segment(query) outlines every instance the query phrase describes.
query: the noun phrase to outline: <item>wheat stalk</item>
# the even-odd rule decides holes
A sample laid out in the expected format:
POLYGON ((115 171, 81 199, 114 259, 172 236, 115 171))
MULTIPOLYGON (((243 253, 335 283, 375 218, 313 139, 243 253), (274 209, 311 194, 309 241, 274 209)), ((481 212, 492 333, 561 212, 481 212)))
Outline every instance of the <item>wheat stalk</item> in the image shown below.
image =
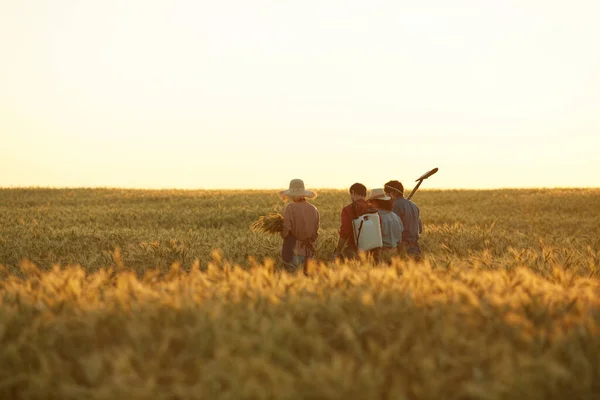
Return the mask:
POLYGON ((266 215, 261 217, 251 225, 250 230, 254 232, 259 232, 271 234, 278 234, 282 231, 283 227, 283 216, 276 212, 271 212, 266 215))

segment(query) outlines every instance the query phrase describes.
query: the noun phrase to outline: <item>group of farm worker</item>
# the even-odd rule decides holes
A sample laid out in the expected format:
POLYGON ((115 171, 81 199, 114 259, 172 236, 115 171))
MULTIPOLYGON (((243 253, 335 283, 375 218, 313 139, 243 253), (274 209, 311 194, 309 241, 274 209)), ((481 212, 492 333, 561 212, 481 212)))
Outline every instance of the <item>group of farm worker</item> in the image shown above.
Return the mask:
MULTIPOLYGON (((358 228, 353 224, 368 215, 378 215, 378 221, 380 245, 366 252, 377 261, 389 261, 393 256, 402 255, 411 256, 418 259, 421 253, 418 241, 423 228, 418 205, 404 197, 404 188, 401 182, 393 180, 386 183, 383 188, 372 189, 367 195, 367 187, 360 183, 353 184, 349 189, 351 203, 342 208, 338 243, 331 258, 351 259, 359 257, 359 245, 357 238, 363 225, 358 228)), ((320 214, 316 207, 306 199, 315 199, 316 193, 305 188, 304 182, 300 179, 292 179, 287 190, 278 193, 281 197, 289 201, 285 208, 281 234, 283 238, 282 257, 285 267, 289 270, 296 270, 314 256, 320 221, 320 214)))

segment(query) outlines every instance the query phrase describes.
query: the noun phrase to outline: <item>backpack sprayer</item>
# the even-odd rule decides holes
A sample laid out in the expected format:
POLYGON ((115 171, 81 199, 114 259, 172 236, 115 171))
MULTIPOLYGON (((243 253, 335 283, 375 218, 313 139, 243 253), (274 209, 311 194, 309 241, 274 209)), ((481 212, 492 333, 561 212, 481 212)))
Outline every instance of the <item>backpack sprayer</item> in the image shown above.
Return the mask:
POLYGON ((412 196, 413 196, 420 186, 424 180, 437 173, 438 169, 437 167, 427 172, 417 179, 415 182, 418 182, 416 186, 415 186, 410 194, 406 199, 410 200, 412 196))
MULTIPOLYGON (((382 238, 381 223, 381 219, 378 212, 376 211, 370 211, 362 215, 356 215, 352 221, 353 233, 353 239, 359 251, 369 251, 369 250, 382 247, 383 243, 382 238)), ((409 195, 407 199, 410 199, 418 189, 424 180, 437 173, 438 169, 437 167, 428 171, 416 180, 417 184, 409 195)))
MULTIPOLYGON (((376 248, 382 247, 383 243, 382 241, 381 222, 378 212, 374 211, 375 212, 369 212, 359 216, 355 219, 352 222, 354 233, 354 239, 358 249, 360 250, 367 251, 376 248)), ((417 184, 410 194, 407 199, 411 198, 420 186, 424 180, 435 174, 438 170, 437 167, 424 174, 416 180, 417 184)))

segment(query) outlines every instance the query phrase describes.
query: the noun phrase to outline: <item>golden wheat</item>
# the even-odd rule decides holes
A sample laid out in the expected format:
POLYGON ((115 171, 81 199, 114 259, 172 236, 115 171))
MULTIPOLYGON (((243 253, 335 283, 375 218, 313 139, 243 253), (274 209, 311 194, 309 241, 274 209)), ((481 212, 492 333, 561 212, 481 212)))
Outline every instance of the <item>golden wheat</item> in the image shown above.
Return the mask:
POLYGON ((20 267, 24 280, 6 272, 0 287, 2 295, 2 329, 0 352, 0 398, 200 398, 359 398, 463 399, 468 398, 591 398, 599 394, 600 320, 600 282, 553 266, 546 271, 553 278, 545 278, 524 267, 511 270, 446 269, 396 260, 390 268, 372 265, 310 264, 308 277, 279 272, 273 263, 255 264, 250 270, 234 266, 217 254, 204 272, 196 264, 186 272, 175 263, 168 272, 148 271, 140 278, 130 271, 101 270, 90 274, 78 266, 42 271, 26 261, 20 267))
POLYGON ((259 232, 271 234, 275 235, 281 233, 283 229, 283 217, 280 213, 272 212, 264 216, 259 217, 259 219, 251 225, 251 231, 255 232, 259 232))
POLYGON ((277 204, 277 195, 261 192, 244 193, 167 191, 53 190, 0 190, 0 267, 0 398, 5 399, 195 399, 341 399, 442 399, 594 399, 600 397, 600 215, 599 190, 449 191, 420 191, 417 200, 424 216, 424 262, 396 259, 388 266, 363 259, 345 263, 324 262, 336 244, 340 208, 346 201, 344 192, 323 191, 315 202, 323 217, 316 262, 309 263, 307 275, 285 273, 277 261, 281 238, 249 232, 248 227, 277 204))

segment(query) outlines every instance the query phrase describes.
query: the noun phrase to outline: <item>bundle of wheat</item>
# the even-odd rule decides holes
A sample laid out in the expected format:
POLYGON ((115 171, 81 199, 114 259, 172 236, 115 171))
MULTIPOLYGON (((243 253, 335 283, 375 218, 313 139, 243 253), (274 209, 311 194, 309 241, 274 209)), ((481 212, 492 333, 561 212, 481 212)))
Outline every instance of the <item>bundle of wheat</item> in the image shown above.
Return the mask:
POLYGON ((282 231, 283 227, 283 216, 276 212, 271 212, 266 215, 261 217, 251 225, 250 229, 254 232, 260 232, 272 234, 278 234, 282 231))

